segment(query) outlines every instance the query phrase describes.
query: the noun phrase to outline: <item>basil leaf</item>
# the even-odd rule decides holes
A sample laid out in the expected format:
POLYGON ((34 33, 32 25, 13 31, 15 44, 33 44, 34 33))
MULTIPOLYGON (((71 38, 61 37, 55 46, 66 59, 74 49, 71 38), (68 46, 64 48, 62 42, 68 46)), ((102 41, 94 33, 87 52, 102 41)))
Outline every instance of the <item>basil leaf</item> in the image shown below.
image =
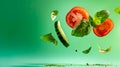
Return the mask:
POLYGON ((98 12, 94 15, 94 22, 99 25, 105 21, 109 16, 110 12, 107 10, 103 10, 98 12))
POLYGON ((98 44, 99 52, 104 54, 109 52, 111 50, 111 46, 104 50, 105 49, 102 49, 98 44))
POLYGON ((89 21, 91 25, 91 26, 96 27, 96 26, 95 22, 94 22, 92 17, 90 15, 89 17, 89 21))
POLYGON ((72 30, 71 35, 74 36, 78 37, 82 37, 89 34, 91 30, 91 26, 89 22, 85 20, 82 20, 80 24, 74 29, 72 30))
POLYGON ((83 54, 88 54, 90 51, 92 47, 89 47, 89 48, 81 52, 85 53, 83 54))
POLYGON ((56 18, 58 14, 58 10, 55 10, 51 12, 51 19, 54 21, 56 18))
POLYGON ((56 45, 57 45, 58 42, 57 41, 52 35, 52 33, 47 34, 42 36, 40 36, 40 39, 46 42, 51 42, 56 45))
POLYGON ((115 12, 119 14, 120 14, 120 7, 118 7, 114 9, 115 12))

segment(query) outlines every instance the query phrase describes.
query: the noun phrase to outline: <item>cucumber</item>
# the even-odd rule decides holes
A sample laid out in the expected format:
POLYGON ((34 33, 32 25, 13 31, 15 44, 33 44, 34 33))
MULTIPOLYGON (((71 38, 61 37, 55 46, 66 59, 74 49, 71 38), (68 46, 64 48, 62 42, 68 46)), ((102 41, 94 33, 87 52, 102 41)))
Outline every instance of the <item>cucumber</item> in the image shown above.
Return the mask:
POLYGON ((67 38, 62 28, 61 29, 60 21, 56 21, 54 25, 56 33, 59 39, 63 44, 65 47, 68 47, 69 45, 68 39, 67 38))

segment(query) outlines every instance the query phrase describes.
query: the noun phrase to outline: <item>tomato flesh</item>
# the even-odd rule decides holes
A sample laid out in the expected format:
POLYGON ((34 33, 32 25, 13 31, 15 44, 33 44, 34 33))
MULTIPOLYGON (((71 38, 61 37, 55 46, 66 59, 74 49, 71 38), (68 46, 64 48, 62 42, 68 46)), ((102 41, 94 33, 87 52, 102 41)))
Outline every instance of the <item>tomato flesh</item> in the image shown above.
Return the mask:
POLYGON ((93 31, 97 36, 102 37, 106 35, 113 29, 114 25, 111 19, 109 18, 107 18, 102 24, 98 25, 96 25, 96 28, 93 28, 93 31))
POLYGON ((89 16, 89 14, 87 10, 81 7, 77 6, 75 7, 74 7, 70 10, 66 16, 66 21, 69 27, 70 26, 72 28, 73 28, 79 25, 81 20, 83 19, 88 20, 89 16))

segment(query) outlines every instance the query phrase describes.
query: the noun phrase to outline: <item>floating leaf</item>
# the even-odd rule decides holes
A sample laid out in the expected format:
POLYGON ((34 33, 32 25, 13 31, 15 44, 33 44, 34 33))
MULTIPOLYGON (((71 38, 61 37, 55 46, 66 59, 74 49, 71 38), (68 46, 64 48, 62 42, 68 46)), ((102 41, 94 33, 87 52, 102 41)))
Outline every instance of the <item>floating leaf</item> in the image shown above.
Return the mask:
POLYGON ((51 12, 51 19, 54 21, 56 19, 58 12, 58 10, 55 10, 51 12))
POLYGON ((89 22, 85 20, 82 20, 80 24, 74 29, 72 30, 71 35, 74 36, 78 37, 82 37, 89 34, 91 30, 91 26, 89 22))
POLYGON ((120 14, 120 7, 118 7, 114 9, 115 12, 119 14, 120 14))
POLYGON ((90 51, 92 47, 89 47, 89 48, 81 52, 85 53, 83 54, 88 54, 90 51))
POLYGON ((103 49, 98 45, 99 52, 104 54, 109 52, 111 50, 111 46, 104 50, 105 49, 103 49))
POLYGON ((47 34, 42 36, 40 36, 40 39, 46 42, 51 42, 56 45, 57 45, 58 42, 57 41, 52 35, 52 33, 47 34))
POLYGON ((110 12, 107 10, 103 10, 99 12, 98 12, 94 15, 94 19, 93 17, 95 23, 98 25, 99 25, 105 21, 109 16, 110 12))
POLYGON ((91 26, 96 27, 96 26, 95 22, 94 22, 92 17, 90 15, 89 17, 89 21, 91 25, 91 26))

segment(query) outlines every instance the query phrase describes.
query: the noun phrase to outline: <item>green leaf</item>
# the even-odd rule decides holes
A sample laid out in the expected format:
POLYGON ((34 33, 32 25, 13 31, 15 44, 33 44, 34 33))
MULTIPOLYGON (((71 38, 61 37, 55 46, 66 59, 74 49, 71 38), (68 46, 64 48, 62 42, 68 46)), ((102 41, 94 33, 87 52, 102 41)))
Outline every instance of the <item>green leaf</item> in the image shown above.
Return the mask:
POLYGON ((89 34, 91 30, 91 26, 89 22, 85 20, 82 20, 80 24, 74 29, 72 30, 71 35, 74 36, 78 37, 82 37, 89 34))
POLYGON ((90 51, 92 47, 89 47, 89 48, 81 52, 85 53, 83 54, 88 54, 90 51))
POLYGON ((98 25, 99 25, 105 21, 109 16, 110 12, 107 10, 103 10, 98 12, 94 15, 94 19, 93 17, 95 23, 98 25))
POLYGON ((56 45, 57 45, 58 42, 57 41, 52 35, 52 33, 47 34, 42 36, 40 36, 40 39, 46 42, 51 42, 56 45))
POLYGON ((118 7, 114 9, 115 12, 119 14, 120 14, 120 7, 118 7))
POLYGON ((92 17, 90 15, 89 17, 89 21, 91 25, 91 26, 96 27, 96 26, 95 22, 94 22, 92 17))
POLYGON ((56 18, 58 14, 58 10, 55 10, 51 12, 51 19, 54 21, 56 18))
POLYGON ((98 45, 99 52, 104 54, 109 52, 111 50, 111 46, 105 49, 103 49, 98 45))

